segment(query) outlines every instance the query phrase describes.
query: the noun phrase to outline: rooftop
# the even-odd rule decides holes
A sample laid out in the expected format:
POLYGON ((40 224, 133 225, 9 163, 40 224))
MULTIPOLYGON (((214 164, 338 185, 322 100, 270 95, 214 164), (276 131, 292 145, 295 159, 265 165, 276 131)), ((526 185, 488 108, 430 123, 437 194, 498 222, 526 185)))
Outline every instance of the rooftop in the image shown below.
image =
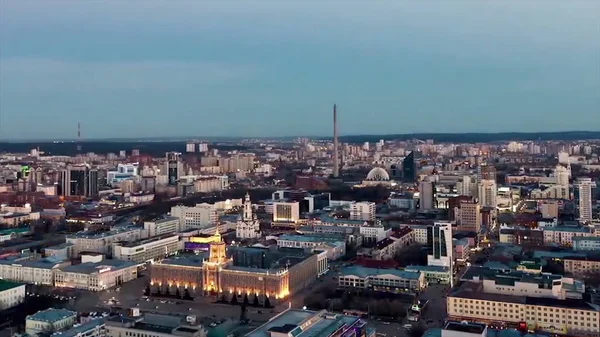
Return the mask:
POLYGON ((590 232, 590 228, 588 227, 581 227, 561 226, 558 226, 554 227, 544 227, 543 231, 558 231, 565 232, 582 233, 586 233, 590 232))
POLYGON ((440 266, 424 266, 412 265, 404 268, 406 272, 407 271, 414 271, 431 272, 448 273, 449 271, 450 270, 446 267, 440 266))
POLYGON ((95 319, 74 327, 65 331, 60 334, 60 337, 76 337, 80 336, 85 333, 96 328, 105 324, 105 320, 102 318, 98 318, 100 319, 95 319))
POLYGON ((485 293, 482 288, 482 284, 476 283, 471 283, 467 282, 458 288, 449 293, 448 297, 471 299, 497 302, 512 303, 526 305, 531 305, 575 309, 600 312, 600 306, 575 299, 564 299, 542 298, 523 296, 518 296, 499 294, 485 293))
POLYGON ((385 275, 390 275, 406 279, 417 279, 421 276, 421 272, 408 271, 393 269, 385 269, 371 268, 359 266, 349 266, 351 267, 346 267, 341 270, 341 275, 347 276, 352 275, 362 278, 385 275))
POLYGON ((23 285, 23 284, 4 280, 0 280, 0 292, 12 289, 23 285))
POLYGON ((104 238, 122 233, 138 230, 140 230, 140 227, 127 226, 123 227, 115 227, 109 231, 101 232, 97 232, 83 231, 67 236, 67 238, 71 238, 94 239, 99 239, 104 238))
POLYGON ((59 268, 61 271, 73 273, 88 274, 100 273, 109 271, 113 271, 135 266, 138 264, 129 261, 115 260, 104 260, 98 263, 90 262, 83 263, 76 265, 72 265, 59 268))
POLYGON ((75 317, 78 313, 64 309, 59 309, 49 308, 49 309, 38 312, 32 315, 27 316, 26 320, 30 320, 42 322, 48 322, 53 323, 64 319, 70 317, 75 317))
POLYGON ((270 337, 270 331, 281 332, 286 331, 294 337, 325 337, 329 336, 343 326, 350 327, 357 324, 365 324, 357 317, 328 313, 324 311, 314 311, 290 309, 281 313, 270 320, 266 323, 246 335, 246 337, 270 337))
POLYGON ((121 246, 130 248, 139 246, 155 242, 166 239, 175 237, 179 238, 179 234, 164 234, 162 235, 155 236, 148 238, 134 241, 130 242, 125 242, 121 243, 121 246))

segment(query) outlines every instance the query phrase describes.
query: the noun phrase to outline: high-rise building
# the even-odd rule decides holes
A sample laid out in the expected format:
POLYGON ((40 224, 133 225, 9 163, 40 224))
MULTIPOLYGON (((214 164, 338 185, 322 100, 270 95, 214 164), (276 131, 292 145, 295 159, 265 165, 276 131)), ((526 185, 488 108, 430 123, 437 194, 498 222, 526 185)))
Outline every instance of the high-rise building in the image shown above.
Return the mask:
POLYGON ((375 202, 353 202, 350 207, 350 220, 375 221, 376 206, 375 202))
POLYGON ((85 165, 79 166, 69 166, 61 172, 61 195, 68 196, 75 196, 90 197, 98 195, 98 187, 99 181, 98 170, 85 165))
POLYGON ((482 164, 477 167, 477 182, 479 182, 482 180, 491 180, 495 182, 497 181, 496 176, 496 168, 492 165, 486 164, 482 164))
POLYGON ((457 188, 457 193, 462 196, 470 196, 474 193, 472 193, 472 189, 473 189, 471 176, 465 175, 467 176, 463 176, 462 180, 458 182, 456 186, 457 188))
POLYGON ((296 223, 299 219, 299 202, 275 202, 273 205, 273 222, 279 222, 296 223))
POLYGON ((478 192, 479 204, 484 207, 496 208, 497 204, 497 186, 495 181, 490 179, 481 179, 478 185, 478 192))
POLYGON ((187 230, 193 228, 201 228, 199 229, 210 227, 219 221, 216 207, 212 204, 202 203, 193 207, 181 206, 175 206, 171 208, 171 216, 179 218, 180 222, 180 228, 183 230, 187 230))
POLYGON ((445 223, 441 222, 439 223, 434 223, 434 225, 427 228, 428 253, 427 260, 428 265, 448 268, 452 272, 453 262, 452 226, 452 223, 445 223))
POLYGON ((339 163, 340 165, 339 158, 338 136, 337 121, 337 111, 335 103, 333 109, 333 110, 334 142, 334 152, 333 156, 334 164, 333 173, 333 177, 337 178, 339 175, 339 163))
POLYGON ((434 208, 434 195, 435 191, 434 183, 431 181, 425 180, 420 182, 419 187, 419 198, 420 210, 430 210, 434 208))
POLYGON ((168 185, 177 185, 177 182, 183 173, 183 165, 181 161, 181 153, 175 152, 166 152, 167 166, 167 179, 168 185))
POLYGON ((592 218, 592 188, 596 187, 596 184, 589 178, 578 178, 576 184, 578 191, 578 195, 579 217, 580 221, 585 222, 591 222, 592 218))
POLYGON ((410 152, 403 160, 402 165, 402 169, 403 175, 402 180, 409 183, 414 182, 416 179, 416 167, 414 155, 414 152, 410 152))
POLYGON ((463 231, 469 231, 479 233, 481 228, 482 220, 481 209, 480 205, 474 202, 470 201, 461 201, 460 208, 455 211, 458 224, 458 228, 463 231))
POLYGON ((186 152, 191 153, 196 152, 196 143, 187 143, 186 146, 186 152))

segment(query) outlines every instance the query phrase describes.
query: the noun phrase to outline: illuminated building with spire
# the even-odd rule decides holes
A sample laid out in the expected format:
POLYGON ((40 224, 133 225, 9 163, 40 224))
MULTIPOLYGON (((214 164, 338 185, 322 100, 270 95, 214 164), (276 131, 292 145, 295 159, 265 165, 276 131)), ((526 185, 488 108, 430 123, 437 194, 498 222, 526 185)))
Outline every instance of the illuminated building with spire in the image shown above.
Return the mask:
POLYGON ((281 300, 313 283, 319 275, 318 264, 318 258, 324 253, 310 253, 302 249, 290 248, 271 249, 247 247, 228 246, 223 242, 217 227, 216 233, 210 239, 208 257, 201 258, 197 256, 185 257, 178 257, 157 262, 151 266, 151 290, 172 293, 186 289, 194 296, 212 296, 229 299, 233 296, 253 295, 263 300, 267 297, 271 300, 281 300))

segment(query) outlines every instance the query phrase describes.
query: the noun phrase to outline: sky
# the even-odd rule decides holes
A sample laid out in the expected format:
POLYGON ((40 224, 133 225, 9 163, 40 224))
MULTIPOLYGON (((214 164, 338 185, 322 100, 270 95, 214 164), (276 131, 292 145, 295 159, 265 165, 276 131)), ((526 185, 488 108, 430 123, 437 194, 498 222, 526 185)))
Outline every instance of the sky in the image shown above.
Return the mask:
POLYGON ((436 132, 526 132, 583 130, 600 130, 600 1, 516 0, 343 1, 305 0, 226 1, 192 0, 106 0, 100 1, 0 0, 0 139, 73 139, 80 121, 83 138, 257 136, 322 136, 332 134, 332 105, 337 103, 340 135, 436 132))

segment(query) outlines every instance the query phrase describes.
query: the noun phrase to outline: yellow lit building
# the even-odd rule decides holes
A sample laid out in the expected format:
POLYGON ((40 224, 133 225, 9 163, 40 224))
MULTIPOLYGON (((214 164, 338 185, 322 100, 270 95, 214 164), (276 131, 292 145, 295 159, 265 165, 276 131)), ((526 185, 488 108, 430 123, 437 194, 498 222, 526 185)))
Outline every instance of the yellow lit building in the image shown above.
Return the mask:
MULTIPOLYGON (((227 297, 245 295, 254 295, 264 298, 282 299, 295 292, 304 288, 313 282, 318 276, 318 254, 307 254, 302 250, 296 250, 303 253, 295 256, 290 255, 285 257, 285 264, 277 263, 275 267, 258 268, 235 265, 233 257, 227 257, 227 248, 217 230, 210 243, 208 259, 190 258, 167 259, 151 266, 151 283, 154 288, 160 288, 161 292, 166 290, 172 293, 177 290, 171 288, 187 289, 194 296, 212 296, 227 297)), ((263 254, 270 254, 266 249, 263 254)), ((240 252, 245 258, 244 252, 240 252)))

